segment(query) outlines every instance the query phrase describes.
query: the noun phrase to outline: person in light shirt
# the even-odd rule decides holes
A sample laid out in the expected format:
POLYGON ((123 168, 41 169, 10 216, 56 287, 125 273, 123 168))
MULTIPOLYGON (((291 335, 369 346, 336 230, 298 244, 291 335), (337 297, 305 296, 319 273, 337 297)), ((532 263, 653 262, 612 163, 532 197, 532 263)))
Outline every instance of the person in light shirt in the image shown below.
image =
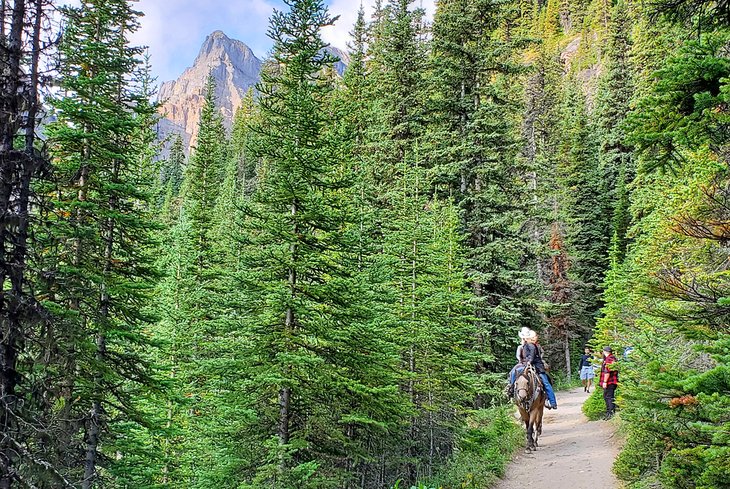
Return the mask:
POLYGON ((590 347, 586 346, 584 350, 584 355, 582 355, 579 366, 580 379, 584 388, 584 392, 590 393, 590 389, 592 384, 593 379, 595 376, 593 365, 591 365, 592 351, 590 347))

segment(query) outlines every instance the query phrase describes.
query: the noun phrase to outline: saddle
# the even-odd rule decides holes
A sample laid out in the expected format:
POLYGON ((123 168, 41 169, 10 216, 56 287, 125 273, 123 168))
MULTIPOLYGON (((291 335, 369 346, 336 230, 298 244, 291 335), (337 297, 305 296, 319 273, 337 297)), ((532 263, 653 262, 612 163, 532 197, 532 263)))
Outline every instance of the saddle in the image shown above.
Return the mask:
POLYGON ((533 365, 527 365, 517 377, 525 377, 528 381, 528 386, 532 391, 532 395, 525 398, 524 400, 520 400, 518 394, 518 390, 515 388, 514 396, 516 401, 521 404, 528 412, 533 403, 539 396, 541 392, 544 392, 544 387, 540 377, 533 365))

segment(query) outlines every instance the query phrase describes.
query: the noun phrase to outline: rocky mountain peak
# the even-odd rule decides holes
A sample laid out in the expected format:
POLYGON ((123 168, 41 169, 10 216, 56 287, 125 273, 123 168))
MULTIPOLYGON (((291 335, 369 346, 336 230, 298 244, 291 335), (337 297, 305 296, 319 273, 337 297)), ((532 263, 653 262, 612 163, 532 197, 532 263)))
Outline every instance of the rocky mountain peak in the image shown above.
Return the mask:
MULTIPOLYGON (((164 82, 159 91, 159 99, 162 103, 161 110, 164 116, 159 125, 159 134, 163 138, 172 133, 179 133, 183 138, 188 149, 195 144, 201 110, 204 103, 204 91, 208 75, 212 74, 216 82, 216 97, 224 123, 229 129, 236 110, 248 90, 258 83, 263 63, 245 43, 228 37, 224 32, 217 30, 206 37, 192 66, 186 69, 177 80, 164 82)), ((335 69, 342 75, 349 60, 347 53, 330 46, 327 50, 342 60, 335 64, 335 69)))
POLYGON ((261 61, 255 56, 253 52, 247 45, 240 41, 231 39, 218 29, 208 36, 201 47, 200 51, 195 60, 193 65, 206 64, 213 64, 218 60, 226 60, 236 67, 244 70, 250 67, 254 69, 260 68, 261 61))
POLYGON ((262 63, 248 46, 240 41, 231 39, 221 31, 215 31, 206 38, 192 66, 186 69, 177 80, 164 82, 159 91, 159 98, 162 102, 162 111, 165 118, 160 125, 161 137, 173 132, 181 133, 189 146, 194 145, 201 111, 204 102, 204 91, 208 74, 212 75, 216 82, 216 98, 225 123, 229 128, 235 111, 247 91, 258 82, 262 63))

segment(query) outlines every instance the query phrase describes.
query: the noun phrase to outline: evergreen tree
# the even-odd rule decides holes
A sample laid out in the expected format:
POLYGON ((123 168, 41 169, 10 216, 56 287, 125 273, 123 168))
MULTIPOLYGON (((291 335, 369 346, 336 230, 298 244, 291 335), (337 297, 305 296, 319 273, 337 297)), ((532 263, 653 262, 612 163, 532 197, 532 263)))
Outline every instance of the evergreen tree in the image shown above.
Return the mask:
POLYGON ((595 134, 587 112, 584 95, 574 79, 567 79, 561 111, 561 122, 562 136, 559 148, 558 170, 562 188, 562 211, 566 224, 566 231, 569 253, 573 260, 572 270, 573 282, 577 284, 572 314, 576 331, 564 330, 555 332, 565 345, 572 338, 587 339, 595 324, 595 318, 601 306, 601 294, 608 257, 610 209, 597 162, 598 158, 595 134))
POLYGON ((606 73, 602 79, 597 98, 596 119, 600 147, 599 160, 603 175, 603 185, 609 205, 607 209, 612 215, 610 230, 610 236, 615 236, 618 253, 616 257, 619 261, 626 251, 626 233, 628 229, 628 184, 632 181, 635 174, 632 150, 627 141, 624 122, 629 111, 633 94, 632 75, 632 68, 629 56, 631 49, 631 42, 629 38, 630 22, 626 4, 622 0, 613 7, 609 29, 609 40, 607 52, 606 73))
MULTIPOLYGON (((527 167, 520 157, 516 120, 511 116, 516 106, 516 94, 510 88, 522 70, 514 58, 515 41, 506 38, 500 29, 507 20, 500 4, 490 1, 472 2, 454 0, 439 3, 434 24, 432 110, 434 117, 430 137, 434 142, 433 158, 438 188, 456 196, 469 253, 469 278, 475 299, 473 305, 477 323, 475 342, 481 356, 477 367, 480 373, 503 372, 513 360, 513 345, 507 340, 514 337, 514 329, 530 320, 531 282, 535 275, 524 271, 525 260, 529 255, 528 237, 522 233, 530 199, 526 185, 527 167)), ((483 406, 494 393, 486 376, 476 405, 483 406)))
POLYGON ((333 23, 321 0, 290 0, 288 12, 274 12, 269 33, 274 42, 273 61, 259 88, 261 117, 256 155, 263 160, 258 186, 248 207, 242 231, 244 271, 241 278, 246 295, 247 349, 247 391, 257 416, 251 425, 251 446, 257 446, 250 472, 254 484, 278 487, 337 487, 345 480, 343 461, 354 461, 357 451, 351 438, 355 432, 385 429, 393 420, 395 384, 391 377, 395 359, 388 333, 369 321, 369 295, 357 272, 357 225, 352 210, 353 185, 351 171, 341 153, 340 143, 330 130, 333 114, 326 108, 334 82, 323 70, 334 62, 320 36, 320 28, 333 23))
POLYGON ((48 84, 47 77, 43 76, 43 67, 55 53, 53 43, 46 41, 53 36, 46 27, 54 9, 48 0, 17 0, 2 4, 0 20, 0 63, 2 67, 0 90, 0 332, 0 424, 3 430, 0 445, 0 488, 15 485, 31 485, 40 477, 52 478, 59 484, 66 483, 58 471, 59 467, 38 446, 44 436, 42 428, 48 419, 49 403, 54 395, 48 381, 49 371, 42 368, 48 356, 44 349, 47 337, 43 319, 47 314, 34 295, 33 281, 43 274, 38 263, 38 248, 34 242, 36 210, 44 202, 36 193, 38 181, 49 171, 49 157, 37 134, 44 108, 41 93, 48 84))
POLYGON ((239 318, 234 314, 236 297, 231 284, 235 253, 230 230, 235 223, 238 186, 238 163, 229 155, 230 149, 216 104, 214 77, 208 76, 196 142, 185 170, 181 191, 180 215, 168 235, 176 245, 166 249, 162 264, 167 273, 166 283, 160 289, 160 300, 166 311, 157 333, 168 341, 168 360, 175 387, 167 411, 168 425, 179 429, 169 432, 166 451, 167 463, 163 477, 169 481, 193 487, 208 487, 221 484, 239 469, 240 457, 236 442, 241 417, 247 417, 246 404, 239 403, 240 369, 239 318), (225 459, 225 464, 214 462, 225 459))
POLYGON ((144 331, 151 319, 145 312, 154 275, 151 260, 153 225, 149 207, 154 177, 149 170, 148 147, 151 143, 154 108, 149 102, 148 84, 139 75, 141 49, 129 45, 126 37, 138 28, 138 15, 126 1, 88 1, 63 11, 68 21, 62 46, 61 96, 53 101, 59 118, 49 129, 56 182, 53 197, 54 219, 50 221, 46 246, 56 254, 46 262, 48 277, 46 306, 52 313, 60 348, 66 353, 61 366, 67 369, 59 381, 65 384, 57 401, 68 408, 69 419, 78 418, 82 423, 66 423, 58 441, 69 444, 61 449, 68 454, 68 479, 79 481, 82 488, 90 488, 106 476, 114 475, 113 461, 135 456, 133 447, 120 445, 116 437, 125 423, 144 424, 144 416, 138 398, 153 381, 142 356, 150 342, 144 331))
POLYGON ((213 241, 211 231, 214 225, 214 211, 218 190, 224 177, 226 160, 225 132, 222 120, 216 106, 215 93, 215 79, 209 74, 204 93, 205 101, 201 113, 197 140, 192 151, 189 164, 186 169, 182 188, 183 210, 190 222, 192 235, 197 251, 197 268, 201 281, 213 259, 212 252, 213 241))
POLYGON ((240 195, 250 195, 256 188, 256 179, 259 163, 251 151, 255 134, 252 128, 255 124, 258 116, 258 108, 255 102, 253 91, 249 90, 236 111, 231 132, 231 154, 236 164, 236 184, 240 195))
MULTIPOLYGON (((164 160, 160 171, 159 180, 160 192, 159 199, 161 203, 163 202, 167 203, 168 207, 172 204, 172 200, 179 196, 182 187, 186 158, 182 137, 178 134, 174 135, 168 158, 164 160)), ((163 208, 163 210, 169 211, 169 208, 163 208)))

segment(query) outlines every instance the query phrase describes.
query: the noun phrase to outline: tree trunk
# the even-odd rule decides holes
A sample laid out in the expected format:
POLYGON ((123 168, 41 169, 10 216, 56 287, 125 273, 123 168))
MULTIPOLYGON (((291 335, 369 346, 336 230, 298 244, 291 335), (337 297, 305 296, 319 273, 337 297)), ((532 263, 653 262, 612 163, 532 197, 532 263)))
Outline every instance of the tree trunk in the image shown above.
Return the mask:
MULTIPOLYGON (((282 446, 288 444, 290 439, 290 409, 292 391, 290 387, 285 385, 280 388, 279 395, 279 418, 278 429, 279 445, 282 446)), ((294 328, 294 310, 290 307, 286 310, 285 325, 285 334, 290 335, 294 328)), ((296 295, 297 276, 296 271, 292 266, 289 270, 288 282, 290 290, 290 294, 292 298, 296 295)), ((298 234, 298 228, 296 224, 297 206, 297 201, 291 203, 291 209, 290 213, 293 221, 293 236, 295 241, 298 234)), ((294 263, 297 253, 297 244, 294 240, 290 245, 290 252, 292 259, 294 263)), ((283 473, 286 468, 286 462, 282 452, 281 456, 279 470, 283 473)), ((286 365, 284 370, 290 370, 290 366, 286 365)))
MULTIPOLYGON (((16 0, 13 8, 9 35, 6 42, 5 35, 1 39, 3 46, 1 74, 4 89, 0 95, 0 203, 0 319, 3 333, 0 342, 0 421, 3 428, 3 437, 0 443, 0 489, 9 488, 15 478, 13 466, 17 453, 12 445, 17 429, 14 413, 17 408, 16 387, 18 381, 17 364, 19 343, 22 339, 23 333, 19 316, 25 268, 25 224, 19 222, 17 212, 25 207, 22 202, 27 163, 27 156, 13 149, 13 141, 22 118, 19 94, 22 85, 21 74, 23 23, 25 15, 25 0, 16 0), (9 281, 10 291, 5 288, 9 281)), ((4 33, 4 15, 2 19, 4 33)))

